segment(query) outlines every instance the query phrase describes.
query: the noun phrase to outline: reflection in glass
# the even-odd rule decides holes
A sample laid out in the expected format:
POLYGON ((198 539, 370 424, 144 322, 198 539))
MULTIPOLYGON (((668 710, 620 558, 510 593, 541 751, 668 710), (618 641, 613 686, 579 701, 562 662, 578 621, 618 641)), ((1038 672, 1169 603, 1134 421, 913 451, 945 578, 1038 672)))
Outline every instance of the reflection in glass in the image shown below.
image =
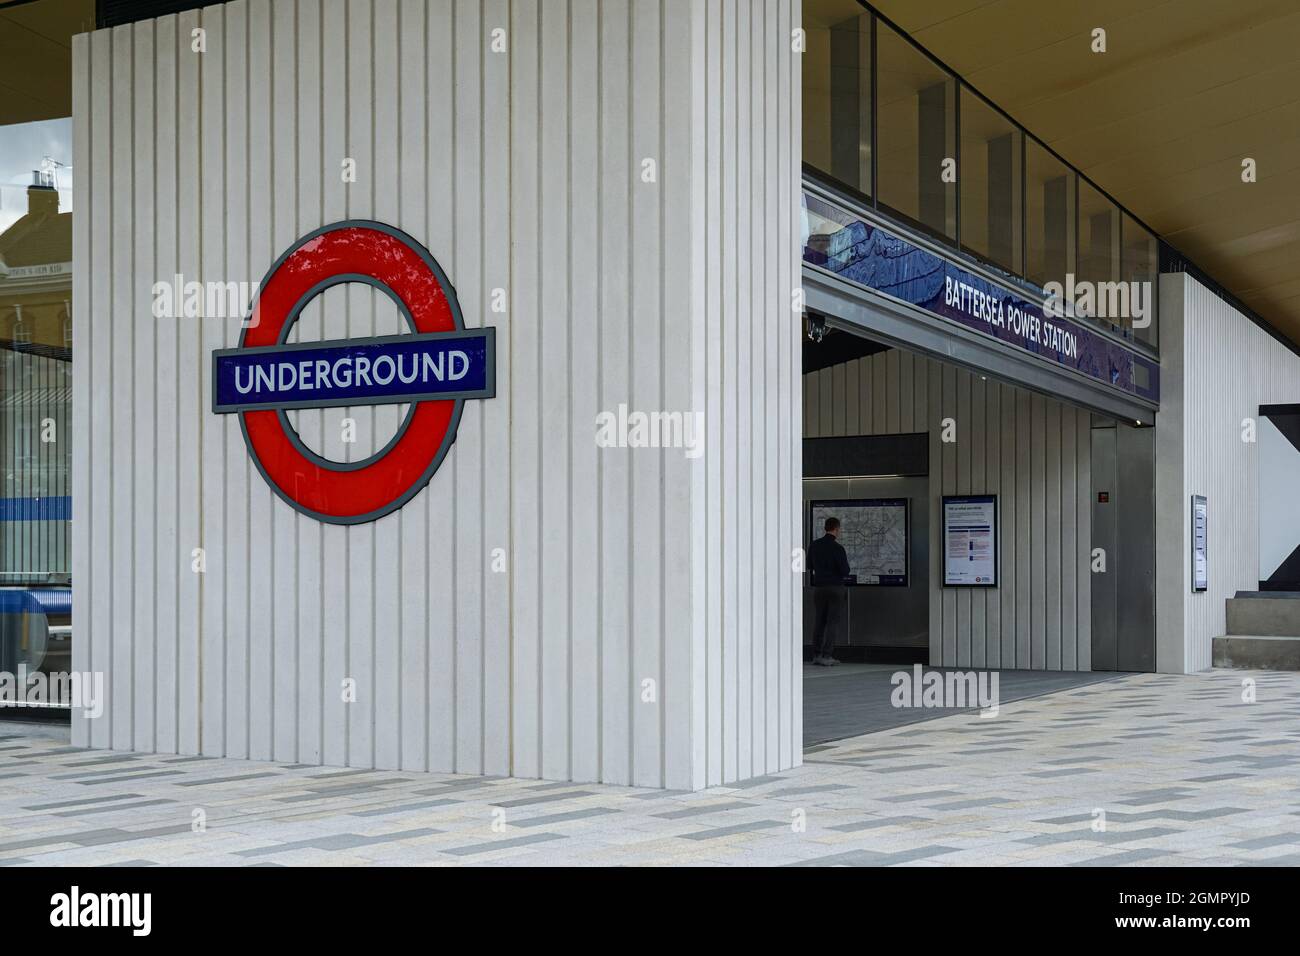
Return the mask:
POLYGON ((854 0, 806 0, 803 17, 807 46, 803 59, 803 160, 864 194, 871 192, 871 16, 854 0))
POLYGON ((877 23, 878 82, 878 201, 944 238, 956 239, 956 180, 955 80, 927 57, 884 23, 877 23))
POLYGON ((1021 133, 1008 120, 964 87, 961 94, 961 167, 959 171, 959 190, 961 198, 961 240, 964 248, 1013 273, 1019 273, 1022 268, 1022 216, 1021 133))
POLYGON ((1074 272, 1075 256, 1075 173, 1035 142, 1029 139, 1026 144, 1026 278, 1040 286, 1053 282, 1066 285, 1068 274, 1074 272))
POLYGON ((70 651, 71 384, 71 299, 72 279, 71 120, 59 119, 0 127, 0 671, 11 673, 69 671, 70 651))
POLYGON ((1135 321, 1133 337, 1154 347, 1158 347, 1158 299, 1159 264, 1158 243, 1155 236, 1140 225, 1129 214, 1124 214, 1121 228, 1122 244, 1122 279, 1129 283, 1140 283, 1138 292, 1144 303, 1144 314, 1135 321))

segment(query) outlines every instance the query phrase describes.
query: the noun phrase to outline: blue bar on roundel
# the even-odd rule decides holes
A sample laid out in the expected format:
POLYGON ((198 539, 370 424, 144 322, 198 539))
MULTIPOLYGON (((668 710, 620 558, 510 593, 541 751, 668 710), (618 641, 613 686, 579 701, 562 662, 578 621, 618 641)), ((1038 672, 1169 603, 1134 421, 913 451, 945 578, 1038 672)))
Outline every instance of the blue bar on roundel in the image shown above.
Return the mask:
POLYGON ((442 333, 409 334, 375 338, 288 344, 276 346, 220 350, 213 354, 213 412, 222 413, 256 410, 404 403, 417 401, 489 398, 495 394, 495 329, 484 328, 442 333))

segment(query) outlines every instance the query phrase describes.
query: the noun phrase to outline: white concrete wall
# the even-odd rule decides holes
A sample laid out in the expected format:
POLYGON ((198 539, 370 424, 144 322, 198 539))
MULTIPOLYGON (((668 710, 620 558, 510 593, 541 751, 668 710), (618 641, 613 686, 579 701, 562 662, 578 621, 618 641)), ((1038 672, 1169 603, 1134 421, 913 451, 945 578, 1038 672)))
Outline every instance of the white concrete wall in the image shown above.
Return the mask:
POLYGON ((1257 445, 1243 440, 1243 420, 1257 418, 1260 405, 1300 402, 1300 358, 1186 273, 1161 276, 1160 303, 1162 375, 1160 411, 1157 416, 1157 670, 1174 673, 1194 672, 1212 666, 1212 639, 1226 633, 1226 600, 1240 590, 1257 590, 1259 581, 1257 445), (1192 495, 1205 495, 1208 507, 1209 589, 1199 594, 1191 591, 1190 503, 1192 495))
MULTIPOLYGON (((74 157, 82 182, 75 228, 74 331, 76 667, 107 672, 108 715, 74 724, 75 741, 93 747, 693 788, 783 769, 799 761, 801 724, 795 575, 788 558, 798 539, 799 411, 797 325, 788 311, 796 264, 799 75, 788 48, 798 0, 243 0, 74 39, 74 157), (422 240, 451 276, 468 325, 498 328, 498 397, 467 404, 454 448, 427 488, 402 510, 368 526, 326 526, 296 513, 272 494, 249 460, 236 417, 210 413, 209 354, 237 343, 239 319, 153 320, 149 287, 158 278, 256 281, 298 235, 347 217, 386 220, 422 240), (641 410, 707 411, 706 455, 689 462, 680 451, 597 449, 594 417, 623 403, 641 410), (359 682, 359 702, 344 705, 338 688, 346 676, 359 682), (489 52, 490 32, 506 28, 509 53, 489 52), (492 289, 508 290, 508 312, 489 311, 492 289), (358 182, 341 182, 342 158, 357 160, 358 182), (191 552, 206 549, 206 574, 191 572, 191 552), (492 549, 505 548, 508 571, 492 571, 492 549), (208 51, 191 52, 191 31, 203 28, 208 51), (654 182, 641 179, 645 158, 658 165, 654 182)), ((299 335, 375 334, 393 319, 373 290, 348 286, 326 293, 299 335)), ((337 412, 296 413, 303 439, 342 459, 337 412)), ((370 451, 399 420, 392 407, 357 415, 370 451)))
POLYGON ((930 661, 932 665, 1086 671, 1091 669, 1091 574, 1088 560, 1091 538, 1090 414, 1075 407, 903 350, 893 349, 804 376, 804 425, 806 437, 928 432, 930 437, 930 661), (940 499, 943 495, 998 493, 1000 526, 1000 581, 997 589, 942 588, 940 499), (954 419, 956 441, 941 442, 941 421, 954 419))
POLYGON ((802 754, 801 576, 793 571, 792 552, 801 539, 800 318, 791 312, 792 292, 801 272, 798 226, 801 204, 801 73, 789 39, 801 19, 800 0, 724 0, 704 3, 692 0, 705 96, 696 102, 696 145, 705 170, 697 185, 692 226, 704 252, 696 261, 697 321, 693 328, 695 405, 705 410, 710 451, 704 468, 696 471, 691 529, 696 553, 702 556, 701 602, 697 603, 696 703, 702 723, 695 766, 708 768, 702 783, 719 784, 798 764, 802 754))

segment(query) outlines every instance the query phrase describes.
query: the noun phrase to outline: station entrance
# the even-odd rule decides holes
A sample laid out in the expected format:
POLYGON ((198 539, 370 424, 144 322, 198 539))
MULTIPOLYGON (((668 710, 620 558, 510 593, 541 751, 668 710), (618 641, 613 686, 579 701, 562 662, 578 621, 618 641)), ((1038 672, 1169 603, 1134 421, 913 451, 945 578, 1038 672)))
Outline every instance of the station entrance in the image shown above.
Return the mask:
POLYGON ((903 709, 891 705, 892 676, 915 667, 999 672, 1002 701, 1031 697, 1133 671, 1154 671, 1154 432, 1149 422, 1123 421, 1054 395, 881 340, 819 316, 806 317, 803 352, 804 532, 808 545, 824 533, 825 518, 835 516, 851 569, 832 666, 813 665, 816 610, 810 576, 804 587, 805 743, 811 745, 953 712, 903 709), (990 502, 992 581, 954 584, 955 549, 977 547, 952 525, 963 501, 990 502))

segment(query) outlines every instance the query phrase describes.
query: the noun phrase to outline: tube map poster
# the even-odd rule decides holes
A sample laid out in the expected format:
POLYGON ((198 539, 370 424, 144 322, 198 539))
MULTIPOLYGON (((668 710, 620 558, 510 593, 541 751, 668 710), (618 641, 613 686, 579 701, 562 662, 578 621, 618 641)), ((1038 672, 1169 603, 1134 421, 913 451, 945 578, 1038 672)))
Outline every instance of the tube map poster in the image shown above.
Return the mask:
POLYGON ((846 550, 851 574, 855 575, 859 585, 908 586, 908 498, 876 498, 815 501, 810 503, 811 517, 811 538, 822 536, 825 519, 830 516, 839 518, 841 525, 838 541, 846 550))

